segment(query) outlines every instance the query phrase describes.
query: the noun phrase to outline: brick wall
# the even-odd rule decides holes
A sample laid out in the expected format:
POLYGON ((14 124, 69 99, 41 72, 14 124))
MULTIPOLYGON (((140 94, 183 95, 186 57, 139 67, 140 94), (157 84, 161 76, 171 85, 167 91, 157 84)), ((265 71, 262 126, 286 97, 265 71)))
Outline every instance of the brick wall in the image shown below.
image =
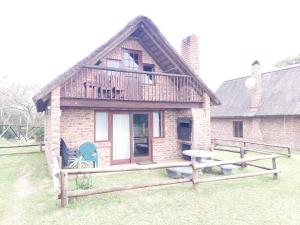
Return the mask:
POLYGON ((228 139, 243 140, 248 141, 259 142, 269 144, 288 145, 294 150, 300 150, 300 116, 288 116, 286 117, 272 117, 256 118, 252 118, 244 119, 246 118, 224 119, 211 119, 211 134, 213 138, 228 139), (233 120, 239 120, 243 121, 243 138, 233 138, 233 120))
POLYGON ((168 110, 164 112, 165 134, 163 138, 153 138, 153 160, 159 162, 159 161, 168 160, 173 160, 180 159, 182 158, 181 147, 180 143, 177 140, 177 119, 180 115, 180 110, 168 110))
POLYGON ((48 168, 51 173, 52 164, 52 161, 53 157, 59 157, 60 143, 60 113, 61 115, 60 106, 60 89, 59 87, 52 91, 50 99, 45 112, 45 151, 46 157, 48 164, 48 168))
POLYGON ((78 149, 81 144, 88 141, 96 144, 99 158, 99 162, 101 166, 106 166, 110 165, 110 152, 111 142, 94 142, 94 132, 95 134, 94 127, 95 120, 94 113, 94 109, 86 108, 87 109, 73 108, 62 108, 61 123, 61 136, 64 140, 69 148, 76 148, 78 149))

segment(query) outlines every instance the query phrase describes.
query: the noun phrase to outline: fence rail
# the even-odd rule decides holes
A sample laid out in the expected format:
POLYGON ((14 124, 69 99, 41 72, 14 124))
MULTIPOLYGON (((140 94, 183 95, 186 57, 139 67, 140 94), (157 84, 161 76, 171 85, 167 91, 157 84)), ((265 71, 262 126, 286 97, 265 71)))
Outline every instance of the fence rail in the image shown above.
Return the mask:
MULTIPOLYGON (((0 153, 3 149, 20 148, 32 147, 36 147, 40 146, 39 147, 40 152, 43 152, 44 150, 43 151, 43 146, 45 146, 44 142, 39 144, 22 145, 12 145, 4 146, 0 146, 0 153)), ((31 151, 29 152, 18 152, 8 153, 4 153, 0 154, 0 156, 12 155, 25 154, 39 153, 39 152, 35 151, 31 151)))
MULTIPOLYGON (((231 147, 243 147, 246 153, 247 152, 255 152, 265 154, 276 153, 274 154, 282 155, 286 156, 291 157, 291 148, 290 146, 280 145, 268 144, 255 142, 239 140, 226 139, 222 139, 212 138, 212 143, 214 146, 223 144, 219 142, 226 142, 241 143, 242 145, 243 146, 238 146, 230 145, 226 144, 226 146, 231 147), (265 150, 253 149, 247 148, 247 144, 262 146, 278 148, 284 149, 287 151, 286 153, 282 152, 265 150)), ((230 152, 229 150, 225 150, 217 147, 217 150, 225 151, 229 151, 230 152)), ((235 150, 231 150, 232 152, 235 150)))
POLYGON ((160 186, 191 182, 193 184, 193 188, 197 188, 198 184, 208 182, 223 180, 235 179, 247 177, 258 176, 269 174, 273 174, 273 178, 276 179, 280 171, 277 167, 276 163, 276 159, 279 155, 273 154, 269 155, 259 156, 234 160, 230 160, 206 163, 201 164, 193 162, 167 163, 158 164, 150 165, 132 165, 120 168, 116 167, 89 169, 64 169, 60 170, 60 193, 58 197, 61 201, 61 207, 66 207, 68 204, 68 199, 76 197, 92 195, 105 193, 143 188, 160 186), (157 169, 173 167, 184 167, 187 166, 192 166, 192 178, 173 179, 150 184, 133 184, 122 186, 102 188, 96 188, 85 190, 74 190, 70 191, 69 188, 68 179, 69 175, 89 174, 100 173, 109 173, 131 171, 136 171, 157 169), (199 170, 210 167, 230 164, 239 163, 241 166, 243 163, 261 160, 265 160, 268 159, 272 159, 272 168, 259 168, 267 171, 247 173, 246 174, 226 175, 221 177, 199 178, 199 170))

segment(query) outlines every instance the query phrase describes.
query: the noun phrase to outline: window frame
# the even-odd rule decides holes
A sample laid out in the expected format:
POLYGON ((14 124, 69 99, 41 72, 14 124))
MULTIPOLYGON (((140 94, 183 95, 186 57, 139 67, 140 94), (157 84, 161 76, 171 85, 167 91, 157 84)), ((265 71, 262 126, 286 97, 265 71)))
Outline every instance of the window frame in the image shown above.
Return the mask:
POLYGON ((151 115, 152 119, 152 137, 155 138, 165 138, 165 118, 164 111, 152 111, 151 115), (158 112, 161 116, 160 134, 159 136, 155 137, 154 134, 154 123, 153 114, 154 112, 158 112))
POLYGON ((94 142, 109 142, 111 138, 110 139, 111 135, 110 133, 111 123, 111 116, 109 112, 108 111, 104 111, 98 110, 94 112, 94 142), (107 139, 105 140, 97 140, 96 137, 97 121, 96 119, 97 113, 106 113, 107 115, 107 139))
POLYGON ((234 121, 233 122, 233 137, 236 138, 243 138, 244 136, 244 131, 243 133, 244 127, 244 125, 242 120, 236 120, 234 121))

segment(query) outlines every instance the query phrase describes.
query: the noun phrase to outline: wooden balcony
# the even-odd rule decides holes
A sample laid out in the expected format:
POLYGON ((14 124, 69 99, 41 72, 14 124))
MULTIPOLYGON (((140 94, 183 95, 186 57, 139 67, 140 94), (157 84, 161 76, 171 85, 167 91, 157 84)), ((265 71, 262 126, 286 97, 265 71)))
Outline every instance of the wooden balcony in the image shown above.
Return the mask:
POLYGON ((105 68, 96 66, 87 66, 82 69, 80 73, 66 81, 61 87, 61 97, 65 99, 74 99, 81 100, 86 99, 91 100, 114 101, 133 102, 172 103, 203 103, 203 91, 198 82, 193 77, 185 75, 162 73, 126 70, 120 69, 105 68))

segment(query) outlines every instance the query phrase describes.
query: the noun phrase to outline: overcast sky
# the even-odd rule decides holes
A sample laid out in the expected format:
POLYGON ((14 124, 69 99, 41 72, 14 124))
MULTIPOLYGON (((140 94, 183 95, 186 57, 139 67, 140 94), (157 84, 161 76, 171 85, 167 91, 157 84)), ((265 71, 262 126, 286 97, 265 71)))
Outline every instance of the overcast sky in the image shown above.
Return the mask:
POLYGON ((280 59, 300 54, 300 1, 283 0, 242 0, 197 0, 169 1, 157 0, 115 1, 111 0, 99 1, 88 0, 80 1, 48 0, 19 0, 0 0, 0 76, 8 76, 12 82, 43 85, 53 79, 106 41, 127 24, 130 20, 139 15, 148 16, 157 26, 175 48, 180 52, 180 43, 182 39, 191 34, 199 35, 200 45, 200 75, 212 90, 216 90, 219 85, 225 80, 249 75, 251 63, 255 60, 259 60, 262 66, 262 70, 267 71, 280 59))

